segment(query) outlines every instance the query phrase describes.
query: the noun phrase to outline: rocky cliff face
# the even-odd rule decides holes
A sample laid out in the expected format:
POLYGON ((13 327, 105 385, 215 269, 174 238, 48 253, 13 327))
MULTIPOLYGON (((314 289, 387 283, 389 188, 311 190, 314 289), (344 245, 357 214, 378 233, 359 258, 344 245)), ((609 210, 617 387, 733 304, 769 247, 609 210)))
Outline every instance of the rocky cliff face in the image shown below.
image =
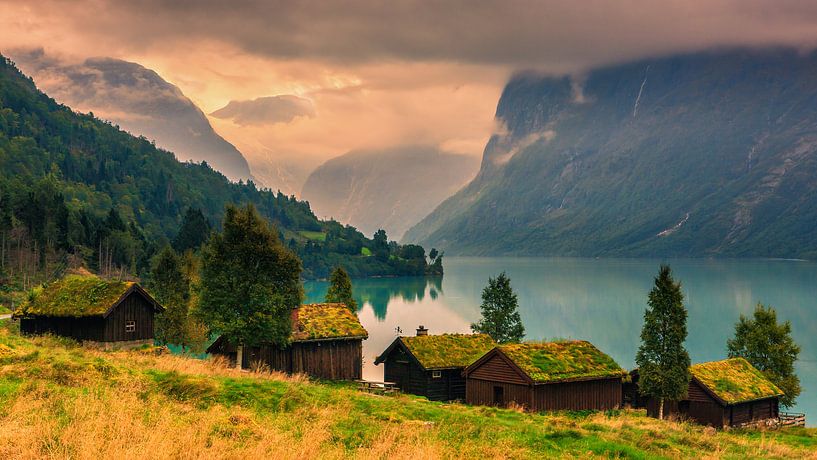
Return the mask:
POLYGON ((308 201, 318 216, 331 217, 343 223, 354 225, 365 234, 371 235, 380 228, 384 229, 391 238, 398 240, 409 227, 420 220, 446 198, 453 194, 473 177, 478 168, 478 158, 441 152, 432 147, 408 146, 378 151, 355 151, 330 160, 315 170, 306 181, 301 195, 304 200, 308 201))
POLYGON ((508 83, 497 106, 496 119, 505 128, 488 141, 477 178, 408 232, 404 239, 443 248, 450 254, 485 254, 610 256, 732 256, 817 257, 817 54, 803 55, 791 50, 776 49, 759 51, 745 50, 673 56, 596 69, 578 78, 519 74, 508 83))

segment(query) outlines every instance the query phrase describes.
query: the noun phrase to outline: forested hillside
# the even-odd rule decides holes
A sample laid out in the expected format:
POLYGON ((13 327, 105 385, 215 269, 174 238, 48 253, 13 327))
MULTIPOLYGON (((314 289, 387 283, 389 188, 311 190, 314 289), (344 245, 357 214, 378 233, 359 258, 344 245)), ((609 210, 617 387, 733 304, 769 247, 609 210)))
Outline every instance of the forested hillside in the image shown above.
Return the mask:
POLYGON ((441 272, 441 266, 427 266, 424 249, 417 246, 401 246, 387 240, 385 232, 370 240, 354 228, 316 219, 306 202, 256 187, 253 183, 232 183, 206 164, 179 163, 172 153, 158 149, 144 138, 137 138, 88 114, 80 114, 46 96, 6 58, 0 56, 0 281, 0 287, 7 290, 12 279, 23 288, 57 274, 67 266, 83 264, 104 274, 142 275, 148 270, 150 257, 178 235, 186 214, 190 220, 184 240, 199 227, 204 234, 195 243, 175 241, 183 247, 194 247, 204 239, 209 225, 218 225, 227 203, 254 203, 260 214, 275 224, 284 243, 302 257, 305 277, 325 277, 333 266, 342 265, 354 276, 393 275, 418 275, 441 272))
POLYGON ((406 234, 404 240, 434 245, 454 254, 495 254, 586 256, 694 256, 817 258, 817 78, 817 55, 787 49, 725 51, 672 56, 596 69, 579 78, 520 74, 508 83, 497 106, 496 119, 505 129, 492 137, 485 149, 481 170, 476 179, 406 234))

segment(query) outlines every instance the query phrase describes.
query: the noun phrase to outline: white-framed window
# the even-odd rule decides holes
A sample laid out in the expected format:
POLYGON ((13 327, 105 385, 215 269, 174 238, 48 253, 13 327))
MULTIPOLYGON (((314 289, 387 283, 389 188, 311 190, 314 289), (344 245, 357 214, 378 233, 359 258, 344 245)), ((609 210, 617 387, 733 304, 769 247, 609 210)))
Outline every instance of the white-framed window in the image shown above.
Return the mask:
POLYGON ((432 378, 441 378, 441 374, 442 375, 441 371, 437 370, 438 371, 432 371, 432 378))
POLYGON ((133 320, 129 320, 125 322, 125 332, 128 333, 134 333, 136 330, 136 322, 133 320))

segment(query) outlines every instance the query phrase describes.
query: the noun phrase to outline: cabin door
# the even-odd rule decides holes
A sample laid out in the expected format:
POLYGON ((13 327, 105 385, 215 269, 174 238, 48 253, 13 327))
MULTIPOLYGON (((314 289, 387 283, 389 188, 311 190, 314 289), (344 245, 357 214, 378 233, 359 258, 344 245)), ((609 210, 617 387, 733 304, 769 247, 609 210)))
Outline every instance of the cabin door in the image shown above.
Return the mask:
POLYGON ((500 386, 493 386, 493 405, 500 407, 504 406, 504 387, 500 386))

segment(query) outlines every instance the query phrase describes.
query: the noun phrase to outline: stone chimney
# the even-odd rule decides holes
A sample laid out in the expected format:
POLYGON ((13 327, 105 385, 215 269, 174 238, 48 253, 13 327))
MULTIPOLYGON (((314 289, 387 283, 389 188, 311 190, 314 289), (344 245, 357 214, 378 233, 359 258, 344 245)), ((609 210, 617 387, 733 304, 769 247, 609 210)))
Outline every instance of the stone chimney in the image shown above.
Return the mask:
POLYGON ((422 325, 420 325, 416 330, 416 336, 427 336, 428 334, 428 329, 427 329, 422 325))

